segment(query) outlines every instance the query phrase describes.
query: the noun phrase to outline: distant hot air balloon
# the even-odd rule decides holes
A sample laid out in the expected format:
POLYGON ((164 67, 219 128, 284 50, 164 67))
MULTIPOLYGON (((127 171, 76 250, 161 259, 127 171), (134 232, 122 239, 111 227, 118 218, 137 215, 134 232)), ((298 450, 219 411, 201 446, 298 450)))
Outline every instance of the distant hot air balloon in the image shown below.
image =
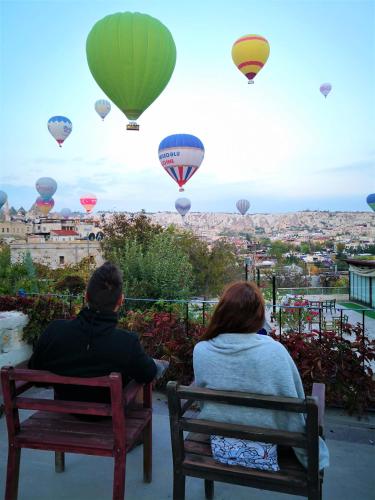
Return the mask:
POLYGON ((244 35, 234 42, 232 49, 232 58, 234 63, 237 67, 247 78, 249 83, 254 83, 253 80, 257 74, 264 66, 269 56, 270 49, 268 41, 263 36, 251 34, 249 35, 244 35))
POLYGON ((71 210, 68 208, 63 208, 60 212, 61 216, 64 218, 68 218, 71 214, 71 210))
POLYGON ((43 178, 39 178, 36 182, 36 189, 38 192, 41 198, 45 200, 48 200, 53 196, 57 189, 57 184, 55 180, 49 177, 41 177, 43 178))
POLYGON ((0 210, 6 202, 7 200, 7 195, 4 191, 0 190, 0 210))
POLYGON ((188 213, 191 207, 191 203, 189 199, 184 197, 182 198, 178 198, 175 203, 175 207, 177 211, 178 211, 184 221, 184 219, 185 215, 188 213))
POLYGON ((48 129, 52 136, 55 138, 61 148, 66 138, 69 136, 72 130, 72 122, 68 118, 61 116, 54 116, 49 119, 48 124, 48 129))
POLYGON ((87 214, 91 213, 93 209, 97 202, 97 197, 93 194, 86 194, 82 196, 81 195, 80 202, 81 204, 84 208, 87 214))
POLYGON ((373 193, 368 195, 366 200, 368 205, 371 207, 374 212, 375 210, 375 193, 373 193))
POLYGON ((320 91, 324 96, 326 98, 328 94, 329 94, 332 89, 332 85, 329 83, 323 83, 320 87, 320 91))
MULTIPOLYGON (((124 12, 109 15, 98 21, 91 30, 87 38, 86 47, 87 60, 91 72, 98 85, 131 121, 136 120, 152 103, 160 94, 169 82, 175 66, 176 58, 176 47, 172 36, 168 29, 158 20, 148 15, 139 13, 124 12)), ((138 130, 139 126, 133 122, 128 125, 127 130, 138 130)))
POLYGON ((111 105, 109 101, 107 100, 102 99, 95 102, 95 109, 96 111, 102 119, 104 122, 104 118, 107 116, 111 109, 111 105))
POLYGON ((41 197, 38 197, 35 203, 38 209, 43 215, 47 216, 48 214, 54 206, 54 202, 53 198, 46 200, 41 197))
POLYGON ((158 152, 160 163, 168 174, 177 182, 180 187, 179 191, 185 191, 182 187, 193 175, 197 171, 203 160, 205 151, 203 144, 197 137, 187 134, 176 134, 167 137, 161 141, 158 152))
POLYGON ((244 199, 241 199, 236 202, 236 206, 241 215, 245 215, 247 211, 248 211, 250 207, 250 203, 248 200, 244 199))

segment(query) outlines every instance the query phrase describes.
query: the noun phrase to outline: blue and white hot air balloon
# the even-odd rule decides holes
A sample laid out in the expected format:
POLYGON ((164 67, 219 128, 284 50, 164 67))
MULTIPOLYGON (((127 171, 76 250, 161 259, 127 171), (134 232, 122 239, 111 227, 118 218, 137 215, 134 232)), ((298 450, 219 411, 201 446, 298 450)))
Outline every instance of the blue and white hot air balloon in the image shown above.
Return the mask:
POLYGON ((193 135, 185 134, 176 134, 167 137, 161 141, 158 152, 160 162, 165 170, 180 187, 179 191, 184 191, 183 186, 194 174, 198 170, 203 160, 205 151, 202 141, 193 135))
POLYGON ((104 122, 104 118, 107 116, 111 109, 111 105, 109 101, 104 99, 100 99, 102 100, 97 100, 95 103, 95 109, 96 111, 102 119, 104 122))
POLYGON ((368 195, 366 200, 368 205, 371 207, 374 212, 375 210, 375 193, 372 193, 368 195))
POLYGON ((63 116, 52 116, 48 121, 48 129, 51 134, 55 139, 59 145, 61 147, 66 138, 69 136, 72 130, 72 122, 67 118, 63 116))
POLYGON ((49 177, 42 177, 37 180, 35 185, 38 192, 41 198, 45 201, 50 200, 56 191, 57 189, 57 184, 55 180, 49 177))
POLYGON ((176 209, 182 217, 183 221, 185 216, 188 213, 191 207, 191 203, 189 199, 184 197, 182 198, 178 198, 175 202, 175 207, 176 209))
POLYGON ((4 191, 0 190, 0 210, 6 202, 7 200, 7 195, 4 191))
POLYGON ((71 214, 71 210, 68 208, 65 208, 61 209, 60 213, 63 218, 68 219, 71 214))
POLYGON ((247 211, 248 211, 250 207, 250 203, 248 200, 244 199, 241 199, 236 202, 236 206, 241 215, 245 215, 247 211))

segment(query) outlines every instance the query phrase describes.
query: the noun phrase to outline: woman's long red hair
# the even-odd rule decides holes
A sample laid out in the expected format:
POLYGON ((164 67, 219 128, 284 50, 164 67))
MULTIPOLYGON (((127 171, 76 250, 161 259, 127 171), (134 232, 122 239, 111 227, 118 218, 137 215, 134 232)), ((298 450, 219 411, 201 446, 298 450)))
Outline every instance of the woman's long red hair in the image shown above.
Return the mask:
POLYGON ((224 291, 216 308, 206 331, 201 340, 208 340, 213 338, 222 333, 255 333, 262 328, 265 317, 265 308, 263 296, 257 286, 250 282, 237 282, 228 286, 224 291))

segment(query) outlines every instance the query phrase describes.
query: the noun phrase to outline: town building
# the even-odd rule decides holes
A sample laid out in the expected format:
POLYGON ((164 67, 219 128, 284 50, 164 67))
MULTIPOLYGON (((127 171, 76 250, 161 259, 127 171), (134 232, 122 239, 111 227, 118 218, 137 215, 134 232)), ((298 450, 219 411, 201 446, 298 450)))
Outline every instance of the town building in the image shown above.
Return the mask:
POLYGON ((68 265, 74 265, 79 263, 83 258, 87 258, 98 266, 104 262, 101 251, 100 243, 96 241, 84 240, 62 241, 59 240, 55 241, 41 241, 40 237, 36 236, 25 241, 18 242, 14 241, 10 244, 11 258, 12 263, 20 262, 24 259, 27 253, 29 253, 33 261, 46 265, 54 269, 68 265))

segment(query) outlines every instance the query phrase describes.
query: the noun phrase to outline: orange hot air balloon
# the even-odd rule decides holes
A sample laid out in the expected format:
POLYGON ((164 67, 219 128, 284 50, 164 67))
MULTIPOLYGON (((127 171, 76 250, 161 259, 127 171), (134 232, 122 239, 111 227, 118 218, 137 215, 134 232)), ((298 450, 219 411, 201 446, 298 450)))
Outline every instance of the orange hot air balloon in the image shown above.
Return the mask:
POLYGON ((84 208, 87 214, 91 213, 93 209, 97 202, 97 198, 95 195, 91 194, 86 194, 82 196, 81 195, 80 202, 81 204, 84 208))
POLYGON ((48 216, 49 213, 54 206, 54 202, 53 198, 47 199, 49 200, 44 200, 40 195, 36 200, 35 204, 37 208, 44 216, 48 216))
POLYGON ((244 35, 234 42, 232 49, 232 58, 234 63, 237 67, 247 78, 249 83, 254 83, 253 79, 266 63, 269 56, 270 49, 268 41, 263 36, 251 34, 249 35, 244 35))

